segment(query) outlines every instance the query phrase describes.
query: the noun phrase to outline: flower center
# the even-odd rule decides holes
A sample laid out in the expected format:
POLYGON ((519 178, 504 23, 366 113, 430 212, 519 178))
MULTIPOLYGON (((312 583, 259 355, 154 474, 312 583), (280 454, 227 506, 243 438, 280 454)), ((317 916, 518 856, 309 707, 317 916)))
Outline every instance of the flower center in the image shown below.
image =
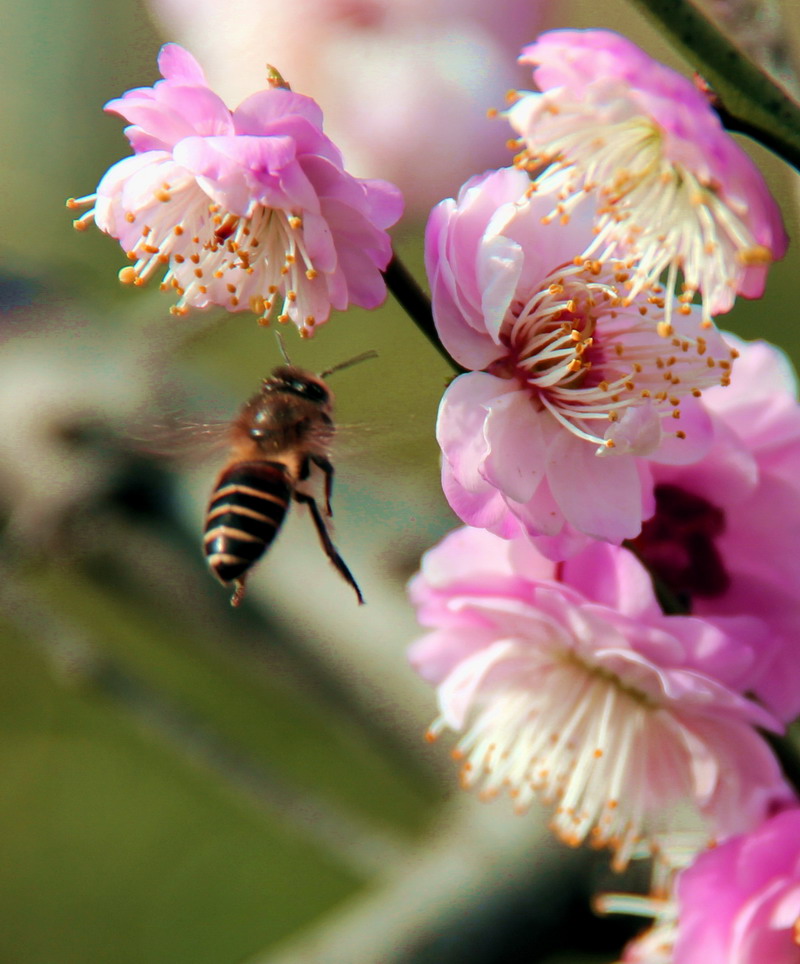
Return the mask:
MULTIPOLYGON (((211 200, 187 171, 183 177, 172 169, 172 181, 162 183, 150 198, 123 216, 130 225, 128 258, 135 263, 120 270, 120 280, 127 284, 142 285, 158 270, 168 266, 161 283, 162 290, 174 290, 180 299, 171 310, 174 314, 187 314, 189 304, 215 303, 234 311, 248 308, 259 316, 260 324, 267 324, 273 315, 281 324, 292 320, 306 337, 314 332, 316 306, 327 297, 318 287, 326 284, 314 267, 304 242, 302 217, 256 203, 246 217, 227 212, 211 200)), ((97 195, 69 202, 71 207, 95 204, 74 225, 81 231, 96 216, 97 195)))
POLYGON ((690 606, 692 597, 713 598, 723 595, 730 587, 730 579, 715 541, 725 530, 725 517, 723 511, 700 496, 689 493, 677 486, 660 484, 655 487, 656 511, 653 517, 644 523, 641 534, 633 541, 635 551, 647 568, 682 602, 690 606))
MULTIPOLYGON (((621 438, 613 427, 635 408, 651 410, 657 426, 664 419, 680 420, 680 401, 688 395, 697 396, 708 386, 729 383, 731 360, 737 354, 718 342, 726 356, 715 359, 709 349, 710 341, 684 323, 680 334, 663 319, 664 300, 659 291, 635 305, 617 289, 628 278, 625 267, 580 258, 550 275, 526 302, 512 303, 501 330, 501 339, 508 348, 508 356, 487 369, 498 377, 515 378, 530 389, 534 403, 546 409, 574 435, 607 451, 620 445, 621 438)), ((648 438, 650 447, 655 448, 663 429, 648 438)), ((629 446, 619 450, 648 455, 644 449, 629 446)), ((683 439, 686 433, 677 428, 667 433, 683 439)))
MULTIPOLYGON (((703 292, 703 324, 711 325, 710 302, 717 313, 729 309, 746 268, 771 262, 770 250, 757 243, 745 221, 748 211, 744 205, 726 195, 720 185, 700 178, 684 164, 668 158, 668 135, 651 119, 642 115, 609 122, 592 104, 550 101, 543 95, 522 94, 522 98, 540 96, 534 122, 527 120, 523 133, 523 150, 515 156, 515 165, 531 172, 533 191, 554 196, 553 210, 541 220, 545 223, 555 220, 565 223, 578 205, 591 196, 596 206, 595 237, 582 254, 587 258, 623 257, 632 269, 627 287, 630 298, 653 287, 663 277, 670 296, 667 307, 669 322, 674 294, 678 311, 685 313, 697 292, 703 292)), ((514 107, 508 114, 514 124, 514 107)))
MULTIPOLYGON (((612 846, 616 868, 624 868, 663 806, 691 791, 690 761, 669 714, 642 692, 628 686, 613 673, 587 663, 570 653, 543 661, 531 671, 515 670, 513 677, 483 693, 472 720, 452 755, 462 762, 462 784, 467 788, 480 787, 481 798, 492 799, 506 788, 520 813, 526 811, 535 798, 555 806, 551 827, 564 842, 577 846, 588 837, 596 847, 612 846), (665 795, 656 801, 650 787, 659 786, 665 795), (652 771, 646 779, 641 769, 645 760, 652 771)), ((440 718, 430 729, 433 739, 445 724, 440 718)))

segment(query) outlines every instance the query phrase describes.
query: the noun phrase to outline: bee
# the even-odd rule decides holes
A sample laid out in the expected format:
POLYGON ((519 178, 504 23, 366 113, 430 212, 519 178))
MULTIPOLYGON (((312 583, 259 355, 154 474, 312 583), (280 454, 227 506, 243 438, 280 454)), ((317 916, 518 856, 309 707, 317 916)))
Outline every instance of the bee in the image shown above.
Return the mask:
POLYGON ((359 604, 364 602, 359 586, 332 542, 324 517, 332 517, 331 502, 334 469, 328 455, 335 431, 332 415, 333 396, 324 379, 334 372, 377 355, 372 350, 317 374, 292 365, 281 345, 286 364, 276 367, 263 382, 260 391, 245 404, 229 428, 230 458, 218 476, 207 511, 203 546, 211 570, 221 583, 234 586, 231 604, 237 607, 243 598, 247 573, 269 548, 286 516, 291 500, 308 506, 324 553, 356 594, 359 604), (314 465, 324 474, 324 514, 305 484, 309 479, 314 465))

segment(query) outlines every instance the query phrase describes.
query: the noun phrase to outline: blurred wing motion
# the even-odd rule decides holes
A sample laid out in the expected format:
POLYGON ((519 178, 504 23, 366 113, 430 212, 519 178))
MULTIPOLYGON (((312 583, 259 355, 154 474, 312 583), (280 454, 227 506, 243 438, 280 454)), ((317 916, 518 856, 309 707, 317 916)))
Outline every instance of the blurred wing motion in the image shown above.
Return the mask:
POLYGON ((228 449, 231 443, 232 426, 230 420, 200 421, 177 414, 169 416, 162 422, 139 427, 128 433, 128 437, 139 452, 146 456, 179 463, 195 463, 213 456, 218 456, 228 449))

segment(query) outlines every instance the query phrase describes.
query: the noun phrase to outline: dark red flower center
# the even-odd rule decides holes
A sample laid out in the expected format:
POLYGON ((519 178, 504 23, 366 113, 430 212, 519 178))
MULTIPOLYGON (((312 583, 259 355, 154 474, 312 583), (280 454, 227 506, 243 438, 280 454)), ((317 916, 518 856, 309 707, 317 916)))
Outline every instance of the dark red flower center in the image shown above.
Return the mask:
POLYGON ((725 530, 725 516, 722 510, 705 499, 673 485, 666 484, 655 487, 656 511, 653 517, 644 523, 641 534, 632 542, 637 554, 657 580, 661 581, 676 597, 690 605, 693 597, 713 598, 721 595, 729 588, 730 580, 715 541, 725 530))

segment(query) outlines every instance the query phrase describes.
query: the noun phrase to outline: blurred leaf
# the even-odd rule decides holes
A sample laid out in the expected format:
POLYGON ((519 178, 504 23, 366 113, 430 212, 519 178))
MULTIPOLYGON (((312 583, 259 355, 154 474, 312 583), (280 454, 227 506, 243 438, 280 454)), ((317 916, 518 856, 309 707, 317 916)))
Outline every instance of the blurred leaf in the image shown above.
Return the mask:
POLYGON ((119 708, 95 693, 64 690, 47 677, 24 639, 4 626, 0 639, 4 669, 0 686, 0 765, 4 776, 0 791, 3 860, 0 864, 0 959, 6 964, 88 964, 141 964, 145 961, 168 961, 172 964, 231 964, 300 927, 353 892, 360 880, 327 854, 236 799, 210 775, 184 763, 150 737, 137 732, 119 708))
MULTIPOLYGON (((76 571, 60 567, 41 574, 41 583, 62 615, 84 627, 99 644, 146 683, 257 763, 276 771, 293 785, 322 795, 379 826, 419 830, 428 820, 432 789, 420 783, 418 772, 406 775, 370 743, 370 735, 349 722, 339 707, 323 701, 319 694, 303 688, 303 681, 289 673, 279 659, 260 665, 225 653, 225 639, 202 638, 181 624, 181 608, 191 602, 176 594, 173 612, 168 612, 132 591, 132 587, 99 586, 76 571)), ((265 652, 281 643, 265 638, 265 652)))

